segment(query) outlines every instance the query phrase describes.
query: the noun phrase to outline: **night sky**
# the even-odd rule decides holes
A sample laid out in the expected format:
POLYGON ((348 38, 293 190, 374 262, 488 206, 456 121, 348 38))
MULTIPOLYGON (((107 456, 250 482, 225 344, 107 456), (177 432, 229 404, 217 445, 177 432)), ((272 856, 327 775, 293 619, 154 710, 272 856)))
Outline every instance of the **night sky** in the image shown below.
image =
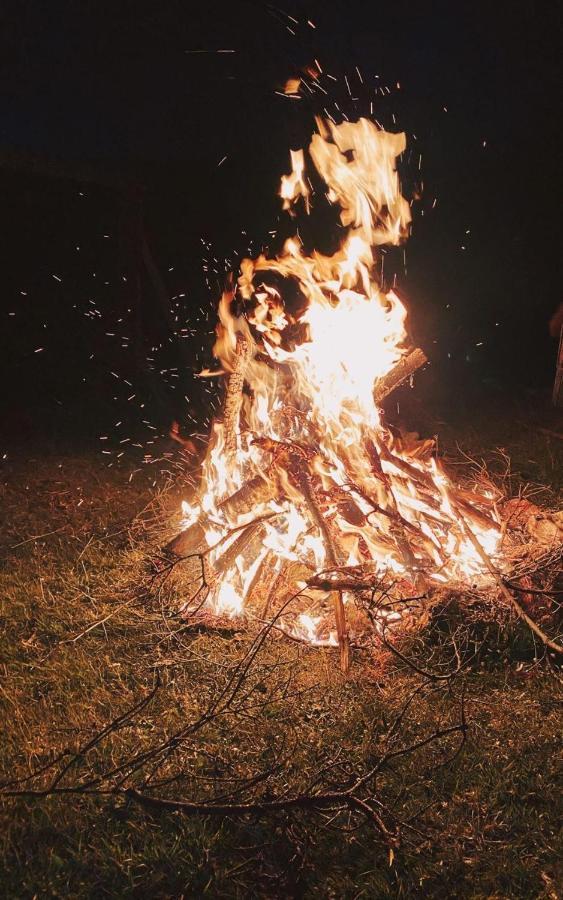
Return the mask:
POLYGON ((117 416, 160 429, 171 415, 190 414, 199 422, 212 394, 203 396, 192 373, 208 362, 215 305, 227 258, 236 266, 236 254, 259 250, 271 229, 284 228, 275 195, 280 174, 287 170, 288 148, 302 145, 313 128, 313 115, 324 110, 351 118, 371 113, 385 128, 407 131, 408 149, 401 172, 406 191, 419 191, 411 241, 388 262, 387 277, 395 274, 409 301, 415 333, 433 361, 434 383, 536 386, 549 383, 555 350, 546 333, 549 316, 560 300, 558 91, 560 80, 557 5, 529 2, 287 3, 283 8, 264 2, 40 3, 3 3, 0 96, 0 177, 5 279, 0 306, 5 419, 11 432, 82 430, 80 410, 88 409, 87 434, 110 430, 117 416), (316 59, 323 69, 325 89, 296 102, 275 92, 316 59), (138 237, 143 233, 149 245, 169 307, 168 314, 139 261, 138 237))

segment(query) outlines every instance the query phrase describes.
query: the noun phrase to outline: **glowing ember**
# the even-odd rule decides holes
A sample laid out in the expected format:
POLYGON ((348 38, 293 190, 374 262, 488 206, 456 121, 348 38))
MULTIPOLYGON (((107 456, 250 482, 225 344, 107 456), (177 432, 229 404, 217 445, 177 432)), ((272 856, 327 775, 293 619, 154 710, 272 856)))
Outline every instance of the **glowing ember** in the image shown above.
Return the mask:
MULTIPOLYGON (((339 209, 344 238, 334 255, 306 254, 298 236, 287 241, 280 256, 243 260, 237 290, 223 294, 214 352, 228 378, 223 422, 215 422, 197 502, 183 505, 184 544, 190 549, 213 547, 208 559, 217 575, 205 603, 218 613, 234 616, 244 612, 253 590, 269 575, 268 591, 276 577, 292 566, 300 570, 292 582, 297 593, 298 578, 308 583, 318 571, 336 577, 344 572, 363 583, 389 574, 414 585, 481 577, 484 564, 468 529, 489 555, 497 553, 500 538, 492 497, 464 491, 450 483, 432 455, 431 442, 404 443, 385 428, 374 400, 374 390, 410 350, 405 329, 406 309, 393 290, 384 294, 376 277, 377 247, 406 239, 410 220, 409 205, 400 192, 396 160, 405 148, 405 135, 385 133, 365 119, 339 125, 320 121, 307 151, 291 152, 292 172, 281 180, 282 205, 293 215, 299 203, 307 213, 315 198, 305 170, 312 164, 326 186, 326 198, 339 209)), ((353 593, 328 585, 328 591, 307 587, 308 611, 293 617, 293 634, 314 644, 335 644, 325 603, 334 602, 338 643, 347 641, 346 604, 353 593)))

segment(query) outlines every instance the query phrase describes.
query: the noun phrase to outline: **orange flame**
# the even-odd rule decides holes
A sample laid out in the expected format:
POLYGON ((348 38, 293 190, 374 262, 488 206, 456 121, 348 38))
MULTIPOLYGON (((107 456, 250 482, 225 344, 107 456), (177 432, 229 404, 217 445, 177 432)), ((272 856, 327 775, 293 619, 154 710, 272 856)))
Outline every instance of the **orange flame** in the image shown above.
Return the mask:
MULTIPOLYGON (((334 255, 306 254, 298 236, 287 240, 279 256, 244 259, 236 291, 246 306, 245 316, 233 316, 234 291, 226 292, 220 301, 215 354, 226 372, 236 371, 238 338, 249 348, 243 375, 250 391, 244 397, 236 453, 225 453, 225 424, 216 421, 204 468, 201 494, 196 504, 183 504, 186 527, 205 512, 209 547, 258 515, 272 514, 263 524, 262 548, 248 559, 242 553, 207 600, 216 611, 230 615, 242 614, 253 577, 267 553, 279 560, 298 562, 313 572, 328 568, 326 536, 283 466, 277 468, 275 496, 242 515, 224 511, 220 503, 256 475, 272 480, 272 450, 290 444, 303 448, 324 498, 323 516, 338 535, 340 565, 369 567, 371 572, 411 577, 418 572, 435 582, 482 576, 483 562, 460 525, 460 513, 452 503, 448 479, 428 453, 427 443, 407 451, 385 428, 373 399, 374 385, 407 353, 406 308, 393 290, 384 294, 376 277, 377 247, 406 239, 411 219, 409 205, 401 194, 396 162, 406 145, 405 134, 388 134, 366 119, 338 125, 321 120, 307 150, 291 151, 292 171, 282 178, 280 194, 285 209, 294 214, 300 198, 308 213, 313 193, 306 175, 306 159, 326 185, 327 201, 338 206, 345 237, 334 255), (408 553, 397 537, 398 530, 413 539, 408 553)), ((489 498, 483 497, 484 510, 470 519, 471 528, 488 553, 496 554, 500 539, 489 498)), ((300 637, 318 643, 319 615, 302 614, 295 625, 300 637)))

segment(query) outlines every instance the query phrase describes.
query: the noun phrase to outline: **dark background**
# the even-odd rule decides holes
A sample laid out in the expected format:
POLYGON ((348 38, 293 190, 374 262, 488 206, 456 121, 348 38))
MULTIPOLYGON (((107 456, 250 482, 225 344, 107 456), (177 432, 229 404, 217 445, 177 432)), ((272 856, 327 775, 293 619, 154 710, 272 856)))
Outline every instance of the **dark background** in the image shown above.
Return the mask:
POLYGON ((561 299, 559 208, 559 24, 556 4, 528 2, 285 3, 284 9, 262 2, 40 3, 3 3, 0 62, 0 208, 3 255, 0 311, 3 444, 19 440, 107 437, 112 458, 135 444, 145 453, 174 417, 203 429, 216 401, 217 385, 195 381, 193 373, 209 363, 216 304, 226 267, 271 240, 269 229, 286 229, 276 196, 280 176, 288 167, 288 148, 304 144, 323 105, 336 117, 335 101, 350 119, 371 112, 384 127, 406 130, 409 148, 401 168, 406 193, 422 193, 414 208, 413 235, 405 248, 385 258, 385 278, 396 278, 409 303, 414 332, 433 362, 421 379, 421 390, 443 403, 477 403, 485 393, 546 391, 553 376, 555 347, 547 332, 548 318, 561 299), (321 63, 325 90, 296 102, 274 92, 315 58, 321 63))

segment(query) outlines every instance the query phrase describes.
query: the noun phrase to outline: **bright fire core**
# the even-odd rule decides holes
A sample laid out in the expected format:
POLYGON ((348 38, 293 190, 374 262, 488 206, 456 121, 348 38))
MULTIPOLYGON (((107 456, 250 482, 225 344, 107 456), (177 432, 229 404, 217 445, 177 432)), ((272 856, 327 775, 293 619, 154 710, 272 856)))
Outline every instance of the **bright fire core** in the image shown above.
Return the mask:
MULTIPOLYGON (((332 256, 315 251, 307 255, 298 234, 286 241, 280 256, 243 260, 236 290, 226 292, 220 301, 215 353, 228 377, 223 421, 214 424, 197 499, 183 505, 183 528, 199 527, 209 566, 218 573, 205 604, 222 615, 241 615, 261 579, 271 585, 288 564, 301 566, 302 577, 322 572, 328 580, 343 576, 360 579, 390 576, 415 584, 473 580, 485 571, 478 544, 489 554, 497 553, 500 536, 492 495, 467 491, 452 484, 433 455, 431 441, 406 442, 385 428, 373 395, 378 383, 409 350, 405 306, 393 291, 383 292, 377 276, 379 247, 398 244, 408 237, 410 206, 401 194, 396 161, 405 148, 405 135, 386 133, 366 119, 338 125, 322 120, 307 149, 291 152, 292 171, 282 178, 280 194, 288 214, 307 213, 322 196, 314 194, 307 172, 315 171, 315 181, 339 216, 340 246, 332 256)), ((325 588, 308 589, 309 611, 292 624, 306 641, 319 642, 322 603, 329 594, 325 588)), ((339 601, 345 605, 352 595, 342 590, 339 601)))

